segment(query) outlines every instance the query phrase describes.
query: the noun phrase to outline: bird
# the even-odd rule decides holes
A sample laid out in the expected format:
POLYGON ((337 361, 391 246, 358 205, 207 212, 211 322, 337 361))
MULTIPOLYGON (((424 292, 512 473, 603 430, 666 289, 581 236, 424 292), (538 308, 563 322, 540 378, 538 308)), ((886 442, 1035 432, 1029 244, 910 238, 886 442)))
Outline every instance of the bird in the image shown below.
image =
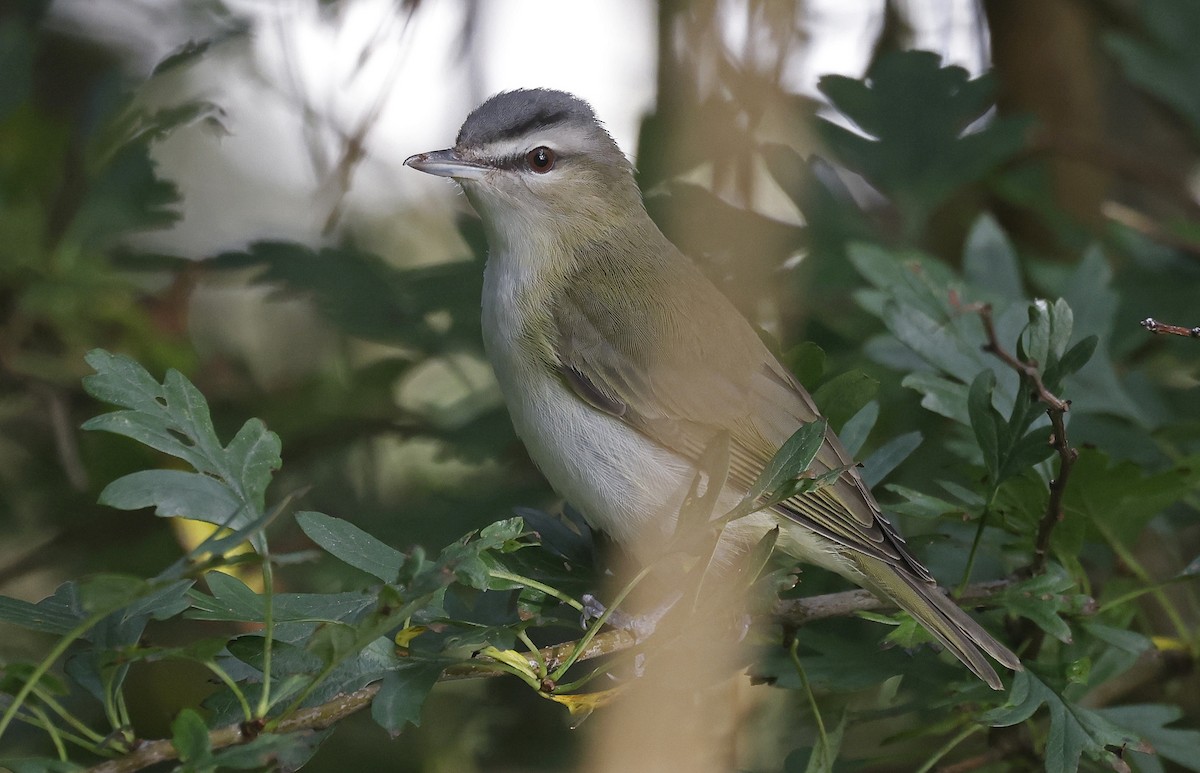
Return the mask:
MULTIPOLYGON (((809 393, 763 342, 752 325, 694 263, 669 241, 647 213, 632 165, 586 101, 563 91, 537 88, 499 92, 468 114, 452 147, 409 156, 404 163, 412 169, 455 180, 480 217, 488 245, 481 306, 484 346, 519 438, 553 489, 640 562, 649 563, 663 550, 706 448, 720 436, 729 443, 729 471, 718 501, 728 509, 741 499, 789 436, 822 417, 809 393)), ((1022 670, 1020 660, 950 599, 888 521, 836 434, 828 429, 807 474, 834 478, 832 482, 727 524, 719 542, 722 557, 744 552, 778 525, 777 550, 843 576, 908 612, 979 678, 998 691, 1004 687, 984 653, 1012 671, 1022 670)))

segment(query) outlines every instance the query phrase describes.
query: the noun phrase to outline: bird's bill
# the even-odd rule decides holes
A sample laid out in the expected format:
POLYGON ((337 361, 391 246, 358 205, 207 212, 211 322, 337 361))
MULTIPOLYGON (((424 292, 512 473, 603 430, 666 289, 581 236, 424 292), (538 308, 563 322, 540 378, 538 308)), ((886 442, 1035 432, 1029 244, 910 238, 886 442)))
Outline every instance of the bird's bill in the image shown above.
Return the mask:
POLYGON ((462 158, 454 148, 445 149, 416 154, 406 159, 405 165, 429 174, 458 179, 478 179, 484 176, 492 168, 484 164, 462 158))

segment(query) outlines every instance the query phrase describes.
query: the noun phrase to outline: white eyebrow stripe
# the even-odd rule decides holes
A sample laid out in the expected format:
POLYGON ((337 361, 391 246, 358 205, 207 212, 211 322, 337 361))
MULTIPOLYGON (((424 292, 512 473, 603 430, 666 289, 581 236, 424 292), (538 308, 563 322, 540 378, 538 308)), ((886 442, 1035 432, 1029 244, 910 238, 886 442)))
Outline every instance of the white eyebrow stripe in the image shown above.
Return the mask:
POLYGON ((545 146, 560 152, 580 151, 594 143, 588 130, 584 128, 567 125, 559 125, 551 131, 542 129, 522 137, 489 143, 479 150, 480 155, 489 158, 508 158, 523 155, 534 148, 545 146))

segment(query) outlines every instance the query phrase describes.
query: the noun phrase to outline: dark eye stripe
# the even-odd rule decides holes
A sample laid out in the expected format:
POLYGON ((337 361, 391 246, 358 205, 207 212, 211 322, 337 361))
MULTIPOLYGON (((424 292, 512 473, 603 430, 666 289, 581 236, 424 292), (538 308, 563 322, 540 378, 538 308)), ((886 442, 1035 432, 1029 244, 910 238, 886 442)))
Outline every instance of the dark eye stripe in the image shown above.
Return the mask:
POLYGON ((565 110, 543 110, 520 123, 498 131, 494 136, 487 138, 492 141, 511 139, 523 136, 535 130, 547 128, 562 122, 571 114, 565 110))

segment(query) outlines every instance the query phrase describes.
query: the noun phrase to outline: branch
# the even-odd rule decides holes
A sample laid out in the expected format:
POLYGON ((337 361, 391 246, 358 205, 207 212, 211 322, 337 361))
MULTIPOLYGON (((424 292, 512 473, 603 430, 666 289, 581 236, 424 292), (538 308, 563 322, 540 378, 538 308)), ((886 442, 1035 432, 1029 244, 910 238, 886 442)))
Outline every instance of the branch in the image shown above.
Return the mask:
MULTIPOLYGON (((778 602, 770 616, 774 622, 798 626, 817 620, 851 615, 856 612, 895 608, 895 603, 877 598, 863 589, 778 602)), ((350 715, 368 707, 380 688, 375 682, 348 694, 342 694, 323 704, 299 710, 276 725, 274 732, 281 734, 325 729, 350 715)), ((170 739, 136 742, 135 748, 124 756, 89 767, 89 773, 133 773, 153 765, 178 758, 178 753, 170 739)), ((576 661, 588 660, 633 648, 638 643, 634 633, 620 629, 611 629, 596 636, 576 661)), ((256 723, 240 723, 211 730, 209 734, 210 748, 216 750, 250 742, 260 733, 256 723)), ((501 676, 503 671, 481 668, 469 662, 447 668, 439 681, 446 681, 501 676)), ((964 600, 982 601, 994 596, 1012 583, 1008 579, 969 585, 959 597, 964 600)), ((541 648, 540 655, 549 671, 563 662, 574 650, 575 641, 541 648)), ((531 667, 538 667, 537 660, 530 660, 531 667)))
POLYGON ((1045 568, 1051 535, 1055 526, 1063 519, 1062 503, 1070 473, 1078 456, 1078 451, 1069 445, 1065 424, 1065 415, 1070 407, 1070 401, 1062 399, 1050 392, 1044 384, 1036 362, 1020 360, 1001 346, 997 336, 990 304, 978 304, 969 308, 980 315, 987 340, 983 347, 984 351, 991 353, 1033 385, 1036 397, 1047 406, 1046 411, 1052 426, 1052 433, 1049 442, 1060 458, 1059 474, 1049 482, 1049 494, 1047 509, 1040 522, 1034 544, 1034 557, 1029 569, 1031 574, 1039 574, 1045 568))
POLYGON ((1164 334, 1195 338, 1200 338, 1200 326, 1188 328, 1187 327, 1163 323, 1149 317, 1143 320, 1139 323, 1150 332, 1156 334, 1164 334))

